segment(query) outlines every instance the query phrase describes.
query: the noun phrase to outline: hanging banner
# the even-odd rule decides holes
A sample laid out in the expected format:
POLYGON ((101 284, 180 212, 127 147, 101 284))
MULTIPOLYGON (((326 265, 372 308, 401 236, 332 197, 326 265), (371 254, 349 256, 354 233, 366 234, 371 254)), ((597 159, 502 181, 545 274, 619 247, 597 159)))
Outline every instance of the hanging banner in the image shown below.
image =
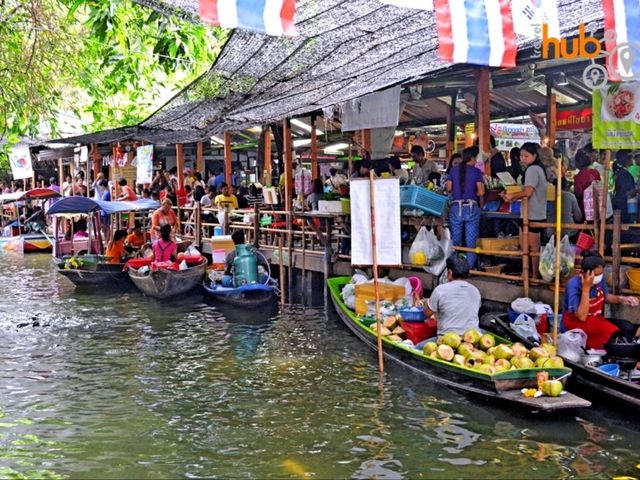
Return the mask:
POLYGON ((21 148, 15 148, 10 151, 9 157, 13 178, 17 180, 21 179, 32 178, 34 174, 32 166, 30 151, 28 147, 21 148))
POLYGON ((529 124, 501 123, 490 123, 490 132, 494 137, 496 141, 496 147, 501 150, 509 150, 514 147, 518 147, 527 142, 540 143, 540 137, 538 133, 538 129, 533 125, 529 124))
POLYGON ((397 86, 347 101, 343 104, 342 121, 342 131, 345 132, 385 127, 395 127, 398 125, 400 116, 399 111, 401 86, 397 86))
POLYGON ((136 183, 142 184, 151 183, 153 180, 153 145, 145 145, 137 147, 137 168, 136 183))
POLYGON ((577 108, 562 110, 558 110, 556 116, 556 127, 557 131, 580 130, 590 130, 592 127, 592 119, 593 111, 591 106, 581 108, 577 108))
POLYGON ((640 149, 640 83, 615 83, 601 89, 593 90, 593 146, 597 149, 640 149))
MULTIPOLYGON (((402 250, 400 224, 400 198, 399 179, 395 178, 374 180, 375 212, 375 228, 377 243, 376 249, 378 265, 398 265, 402 263, 401 254, 402 250)), ((373 265, 370 187, 370 179, 353 179, 350 184, 350 195, 352 248, 351 261, 352 265, 373 265)))
POLYGON ((526 37, 530 39, 535 39, 542 40, 542 26, 546 24, 547 30, 548 37, 560 38, 560 34, 558 8, 557 0, 512 0, 512 8, 515 33, 526 37))

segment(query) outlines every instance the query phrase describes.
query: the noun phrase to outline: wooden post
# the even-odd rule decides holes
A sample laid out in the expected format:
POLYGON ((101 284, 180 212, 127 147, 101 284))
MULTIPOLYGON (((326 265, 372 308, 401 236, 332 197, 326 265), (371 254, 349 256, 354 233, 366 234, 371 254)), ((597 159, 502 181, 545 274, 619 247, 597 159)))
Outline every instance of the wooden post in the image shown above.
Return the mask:
POLYGON ((98 144, 93 143, 92 147, 92 151, 93 169, 93 181, 95 182, 96 179, 98 174, 101 170, 100 157, 99 153, 98 144))
POLYGON ((384 366, 382 344, 382 334, 381 330, 382 324, 380 316, 380 297, 379 288, 376 233, 375 210, 374 171, 372 169, 369 176, 370 196, 371 234, 373 269, 376 316, 378 361, 380 374, 384 374, 384 366))
POLYGON ((64 180, 64 174, 63 167, 62 158, 58 158, 58 186, 59 186, 61 190, 61 195, 62 193, 62 187, 64 180))
MULTIPOLYGON (((554 146, 556 137, 557 109, 557 101, 556 94, 553 93, 551 80, 546 83, 547 101, 547 112, 546 133, 548 140, 547 146, 552 148, 554 146)), ((560 176, 561 171, 559 168, 558 175, 560 176)))
POLYGON ((311 116, 311 167, 312 179, 316 179, 319 175, 318 164, 318 154, 317 135, 316 118, 315 114, 311 116))
POLYGON ((490 72, 488 67, 481 67, 476 70, 477 99, 476 122, 476 128, 478 136, 480 151, 490 153, 490 72))
POLYGON ((184 161, 183 144, 176 144, 176 156, 177 174, 178 188, 184 188, 184 161))
POLYGON ((283 239, 280 234, 278 237, 278 250, 279 262, 280 294, 280 298, 281 306, 285 305, 284 277, 284 272, 283 249, 283 239))
POLYGON ((619 283, 620 275, 621 253, 620 245, 621 229, 621 214, 620 210, 614 210, 613 223, 612 254, 613 258, 612 265, 612 286, 613 294, 618 294, 620 289, 619 283))
POLYGON ((561 246, 562 204, 562 177, 560 173, 562 165, 562 159, 558 157, 557 164, 557 173, 558 171, 556 190, 556 224, 555 228, 556 242, 555 271, 554 286, 554 314, 553 337, 553 344, 557 345, 558 330, 560 306, 560 278, 561 256, 560 252, 561 246))
POLYGON ((453 93, 450 97, 451 104, 448 110, 447 115, 447 135, 446 152, 447 162, 450 157, 455 149, 456 135, 456 101, 457 95, 453 93))
POLYGON ((271 132, 269 126, 266 126, 263 131, 264 137, 264 182, 265 186, 271 186, 272 182, 272 157, 271 152, 271 132))
POLYGON ((206 177, 206 173, 204 168, 203 147, 203 142, 197 142, 196 159, 196 171, 200 172, 203 176, 203 180, 207 181, 206 177))
POLYGON ((254 220, 253 225, 254 239, 253 243, 255 248, 257 249, 259 248, 260 226, 260 213, 259 206, 256 202, 254 205, 254 220))
POLYGON ((600 226, 598 250, 600 255, 604 255, 605 234, 606 226, 606 216, 608 197, 608 187, 611 158, 611 151, 607 150, 605 154, 605 166, 603 184, 602 193, 600 201, 600 226))
POLYGON ((291 131, 289 122, 286 118, 283 122, 283 134, 284 156, 284 180, 285 186, 284 210, 289 211, 292 204, 293 180, 293 170, 292 172, 293 154, 290 141, 291 131))
POLYGON ((529 250, 529 244, 528 235, 529 231, 528 208, 528 198, 522 198, 523 225, 522 234, 523 236, 522 240, 523 262, 523 278, 524 296, 529 297, 529 263, 530 259, 529 250))
POLYGON ((228 131, 224 131, 224 165, 225 177, 225 181, 230 187, 232 184, 232 152, 231 148, 232 144, 232 132, 228 131))

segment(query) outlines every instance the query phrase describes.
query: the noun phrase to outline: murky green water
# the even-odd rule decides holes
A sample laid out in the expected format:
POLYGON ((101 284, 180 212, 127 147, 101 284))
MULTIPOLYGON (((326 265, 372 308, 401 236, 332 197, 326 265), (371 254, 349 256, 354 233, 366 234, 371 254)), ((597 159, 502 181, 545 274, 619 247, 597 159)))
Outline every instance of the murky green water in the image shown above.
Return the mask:
POLYGON ((199 294, 165 304, 134 293, 77 293, 69 282, 55 273, 46 254, 14 259, 0 258, 0 330, 0 476, 95 478, 303 477, 320 478, 532 478, 605 477, 640 474, 638 423, 627 423, 619 412, 601 409, 549 419, 505 411, 411 377, 402 369, 389 365, 382 388, 378 383, 376 356, 343 328, 330 307, 289 307, 286 312, 221 310, 199 294))

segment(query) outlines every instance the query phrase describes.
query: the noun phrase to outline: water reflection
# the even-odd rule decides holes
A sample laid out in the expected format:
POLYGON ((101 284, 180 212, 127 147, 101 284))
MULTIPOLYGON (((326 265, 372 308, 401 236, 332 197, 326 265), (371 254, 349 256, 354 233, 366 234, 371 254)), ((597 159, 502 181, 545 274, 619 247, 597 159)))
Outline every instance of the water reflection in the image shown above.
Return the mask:
POLYGON ((46 256, 28 256, 23 260, 0 260, 0 274, 13 280, 0 285, 0 360, 3 364, 0 403, 0 477, 10 471, 43 476, 46 470, 64 476, 88 478, 246 477, 383 478, 515 478, 556 478, 634 474, 638 447, 637 427, 613 411, 590 411, 553 417, 529 417, 444 389, 389 363, 381 386, 374 354, 348 333, 331 310, 322 306, 253 311, 219 307, 199 293, 166 303, 146 298, 137 293, 76 292, 66 279, 57 277, 46 256))

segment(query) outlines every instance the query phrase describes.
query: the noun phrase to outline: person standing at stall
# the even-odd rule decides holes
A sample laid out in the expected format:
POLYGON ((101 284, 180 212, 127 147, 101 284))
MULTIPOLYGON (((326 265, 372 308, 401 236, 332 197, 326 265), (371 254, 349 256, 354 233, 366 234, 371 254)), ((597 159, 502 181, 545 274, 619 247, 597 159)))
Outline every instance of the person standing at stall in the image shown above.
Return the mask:
POLYGON ((613 166, 614 176, 614 188, 613 209, 621 211, 621 219, 622 223, 635 223, 635 215, 628 212, 627 200, 638 193, 635 187, 633 176, 629 173, 628 169, 631 165, 633 160, 630 151, 626 150, 619 150, 616 154, 616 159, 613 166))
POLYGON ((435 175, 439 176, 440 174, 437 164, 432 160, 426 158, 424 148, 419 145, 414 145, 411 149, 411 154, 412 158, 415 163, 412 169, 411 181, 417 185, 424 185, 429 181, 431 177, 435 175))
MULTIPOLYGON (((465 240, 465 247, 470 248, 475 248, 479 232, 480 218, 480 202, 485 192, 483 178, 479 170, 474 167, 479 151, 477 147, 469 147, 462 150, 462 163, 452 167, 446 185, 446 190, 452 194, 452 201, 449 213, 449 219, 454 246, 462 246, 463 232, 465 240)), ((474 268, 477 256, 474 252, 466 252, 469 268, 474 268)))
MULTIPOLYGON (((547 214, 547 191, 548 185, 545 168, 540 159, 539 154, 539 145, 531 142, 526 142, 521 147, 520 155, 521 163, 525 166, 523 190, 520 192, 510 194, 502 193, 501 196, 505 202, 528 198, 528 222, 546 222, 547 214)), ((538 254, 540 250, 540 234, 544 229, 540 227, 529 227, 528 232, 528 245, 530 254, 538 254)), ((531 256, 533 278, 539 278, 539 256, 531 256)), ((521 247, 523 244, 523 237, 521 230, 520 239, 521 247)))

